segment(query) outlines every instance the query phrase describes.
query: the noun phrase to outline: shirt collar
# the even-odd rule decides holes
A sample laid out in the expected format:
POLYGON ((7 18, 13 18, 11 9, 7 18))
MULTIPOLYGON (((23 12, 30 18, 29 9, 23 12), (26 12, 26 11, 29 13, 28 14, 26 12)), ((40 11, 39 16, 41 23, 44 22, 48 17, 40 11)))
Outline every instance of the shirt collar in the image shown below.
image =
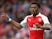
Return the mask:
MULTIPOLYGON (((41 15, 40 11, 38 15, 35 15, 37 16, 41 15)), ((30 15, 33 16, 33 14, 30 15)))

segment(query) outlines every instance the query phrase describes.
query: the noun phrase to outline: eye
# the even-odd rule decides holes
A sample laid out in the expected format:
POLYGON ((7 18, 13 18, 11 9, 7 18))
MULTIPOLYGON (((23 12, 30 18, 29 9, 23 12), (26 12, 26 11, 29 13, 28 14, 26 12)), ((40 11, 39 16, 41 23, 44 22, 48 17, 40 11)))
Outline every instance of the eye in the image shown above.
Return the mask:
POLYGON ((31 11, 35 8, 29 8, 30 12, 31 11))

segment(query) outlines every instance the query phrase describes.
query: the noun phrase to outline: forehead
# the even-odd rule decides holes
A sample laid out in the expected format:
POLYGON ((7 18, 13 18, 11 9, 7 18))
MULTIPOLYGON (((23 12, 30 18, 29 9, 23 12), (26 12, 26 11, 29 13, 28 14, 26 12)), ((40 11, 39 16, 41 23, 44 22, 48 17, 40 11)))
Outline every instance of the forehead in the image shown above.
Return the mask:
POLYGON ((31 7, 38 7, 37 4, 31 4, 31 7))

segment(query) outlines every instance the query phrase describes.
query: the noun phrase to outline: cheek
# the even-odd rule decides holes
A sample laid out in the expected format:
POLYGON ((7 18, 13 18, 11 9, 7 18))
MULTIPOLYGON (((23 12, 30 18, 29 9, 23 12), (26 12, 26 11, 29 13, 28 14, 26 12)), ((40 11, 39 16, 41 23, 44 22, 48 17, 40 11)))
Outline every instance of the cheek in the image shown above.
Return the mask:
POLYGON ((39 11, 39 9, 37 8, 35 8, 34 11, 39 11))
POLYGON ((32 11, 35 9, 33 8, 28 9, 31 11, 32 11))

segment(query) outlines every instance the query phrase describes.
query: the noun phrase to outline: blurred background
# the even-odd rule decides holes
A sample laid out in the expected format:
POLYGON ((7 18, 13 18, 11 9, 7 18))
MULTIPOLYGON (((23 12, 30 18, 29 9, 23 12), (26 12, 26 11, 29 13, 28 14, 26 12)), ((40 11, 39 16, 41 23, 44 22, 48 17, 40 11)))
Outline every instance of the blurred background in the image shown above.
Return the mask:
MULTIPOLYGON (((29 37, 29 30, 26 24, 25 27, 23 27, 20 31, 15 27, 13 26, 15 25, 11 25, 13 24, 6 22, 8 21, 4 21, 5 17, 2 15, 5 13, 7 13, 9 17, 20 23, 25 17, 26 16, 31 14, 29 11, 29 7, 32 2, 36 2, 40 3, 41 7, 41 8, 40 12, 48 17, 48 18, 50 22, 52 27, 52 0, 0 0, 0 39, 28 39, 29 37)), ((46 30, 44 33, 44 39, 52 39, 52 30, 46 30)))

